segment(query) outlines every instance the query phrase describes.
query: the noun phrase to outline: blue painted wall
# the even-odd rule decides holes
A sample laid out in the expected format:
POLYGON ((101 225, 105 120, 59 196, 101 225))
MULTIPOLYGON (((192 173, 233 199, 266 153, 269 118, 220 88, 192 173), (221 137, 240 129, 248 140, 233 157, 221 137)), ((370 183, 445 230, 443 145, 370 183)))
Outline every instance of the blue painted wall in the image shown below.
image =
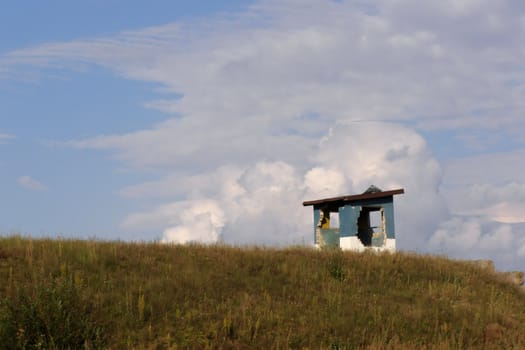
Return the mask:
MULTIPOLYGON (((369 207, 382 208, 383 210, 386 229, 386 234, 387 238, 391 239, 395 238, 395 226, 394 217, 393 196, 389 197, 372 199, 350 202, 352 203, 347 203, 343 206, 338 208, 339 216, 339 229, 340 237, 346 237, 357 236, 358 232, 357 222, 360 214, 363 207, 369 207)), ((318 206, 314 206, 314 221, 313 225, 314 239, 318 221, 320 216, 320 212, 321 208, 318 206)))
POLYGON ((342 237, 357 236, 357 222, 360 212, 361 206, 353 206, 348 204, 339 208, 340 233, 341 238, 342 237))

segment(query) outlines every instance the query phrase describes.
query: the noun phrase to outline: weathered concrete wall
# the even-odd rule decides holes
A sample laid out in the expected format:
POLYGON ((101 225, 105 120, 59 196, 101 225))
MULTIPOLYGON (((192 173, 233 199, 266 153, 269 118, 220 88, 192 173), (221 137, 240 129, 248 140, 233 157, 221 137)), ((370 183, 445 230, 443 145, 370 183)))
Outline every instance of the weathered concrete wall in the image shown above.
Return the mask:
POLYGON ((388 238, 386 240, 385 246, 380 248, 378 247, 365 247, 356 235, 352 237, 340 237, 340 246, 342 250, 351 250, 360 252, 364 251, 368 249, 378 251, 386 251, 395 252, 396 248, 396 240, 388 238))
POLYGON ((395 239, 395 226, 394 215, 393 198, 381 198, 381 199, 362 201, 343 206, 339 208, 340 230, 341 237, 357 236, 358 232, 357 222, 363 208, 370 207, 377 207, 382 209, 384 217, 386 234, 388 238, 395 239))
MULTIPOLYGON (((376 198, 351 202, 338 207, 339 203, 321 203, 314 206, 313 215, 314 241, 316 246, 323 247, 325 244, 323 237, 323 230, 330 230, 337 229, 337 227, 330 227, 330 212, 338 212, 339 216, 339 245, 341 249, 361 251, 369 249, 395 251, 395 230, 393 200, 393 196, 389 197, 376 198), (382 230, 369 237, 366 232, 363 237, 363 232, 370 229, 369 216, 370 212, 381 211, 382 215, 382 230)), ((331 232, 326 231, 331 242, 334 242, 333 236, 331 232)))

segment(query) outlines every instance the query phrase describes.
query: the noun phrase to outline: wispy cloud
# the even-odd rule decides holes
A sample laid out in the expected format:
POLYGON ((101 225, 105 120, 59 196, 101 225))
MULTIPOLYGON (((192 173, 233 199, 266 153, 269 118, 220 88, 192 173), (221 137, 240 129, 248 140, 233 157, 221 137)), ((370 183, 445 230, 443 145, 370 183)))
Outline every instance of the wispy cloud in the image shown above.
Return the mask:
POLYGON ((0 144, 8 143, 11 140, 15 138, 13 135, 6 134, 4 133, 0 133, 0 144))
MULTIPOLYGON (((109 67, 125 77, 160 83, 170 92, 178 93, 184 97, 149 104, 191 118, 195 122, 172 126, 183 135, 190 129, 219 116, 227 129, 237 122, 236 114, 244 114, 248 122, 257 122, 249 114, 265 115, 265 122, 279 121, 286 124, 298 124, 294 118, 305 113, 318 113, 328 120, 349 119, 412 120, 422 127, 441 128, 467 128, 472 127, 512 129, 523 125, 525 74, 522 68, 525 54, 521 38, 525 36, 521 18, 523 6, 513 2, 468 1, 468 5, 457 6, 456 1, 441 1, 439 5, 406 0, 394 2, 374 1, 365 9, 356 1, 336 1, 313 0, 301 2, 288 1, 260 1, 235 18, 218 18, 179 24, 173 24, 126 32, 107 38, 48 44, 7 53, 0 57, 0 67, 19 72, 21 66, 58 67, 73 67, 79 64, 94 64, 109 67)), ((126 140, 98 140, 92 146, 111 147, 126 140)))
POLYGON ((25 175, 18 178, 17 182, 18 182, 19 186, 29 190, 40 191, 44 191, 48 189, 48 187, 43 184, 29 176, 25 175))

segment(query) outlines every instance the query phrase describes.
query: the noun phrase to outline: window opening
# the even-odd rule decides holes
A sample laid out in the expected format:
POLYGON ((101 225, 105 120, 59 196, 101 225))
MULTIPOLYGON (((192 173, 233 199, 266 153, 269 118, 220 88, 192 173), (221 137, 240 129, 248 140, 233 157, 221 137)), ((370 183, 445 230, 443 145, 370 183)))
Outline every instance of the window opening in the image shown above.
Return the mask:
POLYGON ((336 211, 330 211, 330 208, 325 208, 320 210, 319 219, 316 230, 316 242, 319 246, 324 247, 339 247, 339 213, 336 211))
POLYGON ((377 210, 375 211, 371 211, 369 212, 370 218, 370 228, 372 229, 373 233, 378 233, 383 232, 383 219, 382 210, 377 210))
POLYGON ((331 212, 330 215, 330 228, 339 228, 339 212, 331 212))

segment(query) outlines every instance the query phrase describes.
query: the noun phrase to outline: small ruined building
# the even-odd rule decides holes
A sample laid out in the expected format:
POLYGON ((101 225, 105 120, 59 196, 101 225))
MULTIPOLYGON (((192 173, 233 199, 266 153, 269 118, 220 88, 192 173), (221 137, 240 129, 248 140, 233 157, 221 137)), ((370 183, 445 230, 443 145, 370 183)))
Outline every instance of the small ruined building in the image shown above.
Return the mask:
POLYGON ((344 250, 355 250, 360 251, 370 248, 377 250, 395 250, 395 239, 394 216, 393 195, 404 194, 404 189, 399 189, 383 191, 372 184, 363 194, 336 197, 302 202, 304 206, 313 206, 314 212, 314 238, 316 247, 339 247, 344 250))

